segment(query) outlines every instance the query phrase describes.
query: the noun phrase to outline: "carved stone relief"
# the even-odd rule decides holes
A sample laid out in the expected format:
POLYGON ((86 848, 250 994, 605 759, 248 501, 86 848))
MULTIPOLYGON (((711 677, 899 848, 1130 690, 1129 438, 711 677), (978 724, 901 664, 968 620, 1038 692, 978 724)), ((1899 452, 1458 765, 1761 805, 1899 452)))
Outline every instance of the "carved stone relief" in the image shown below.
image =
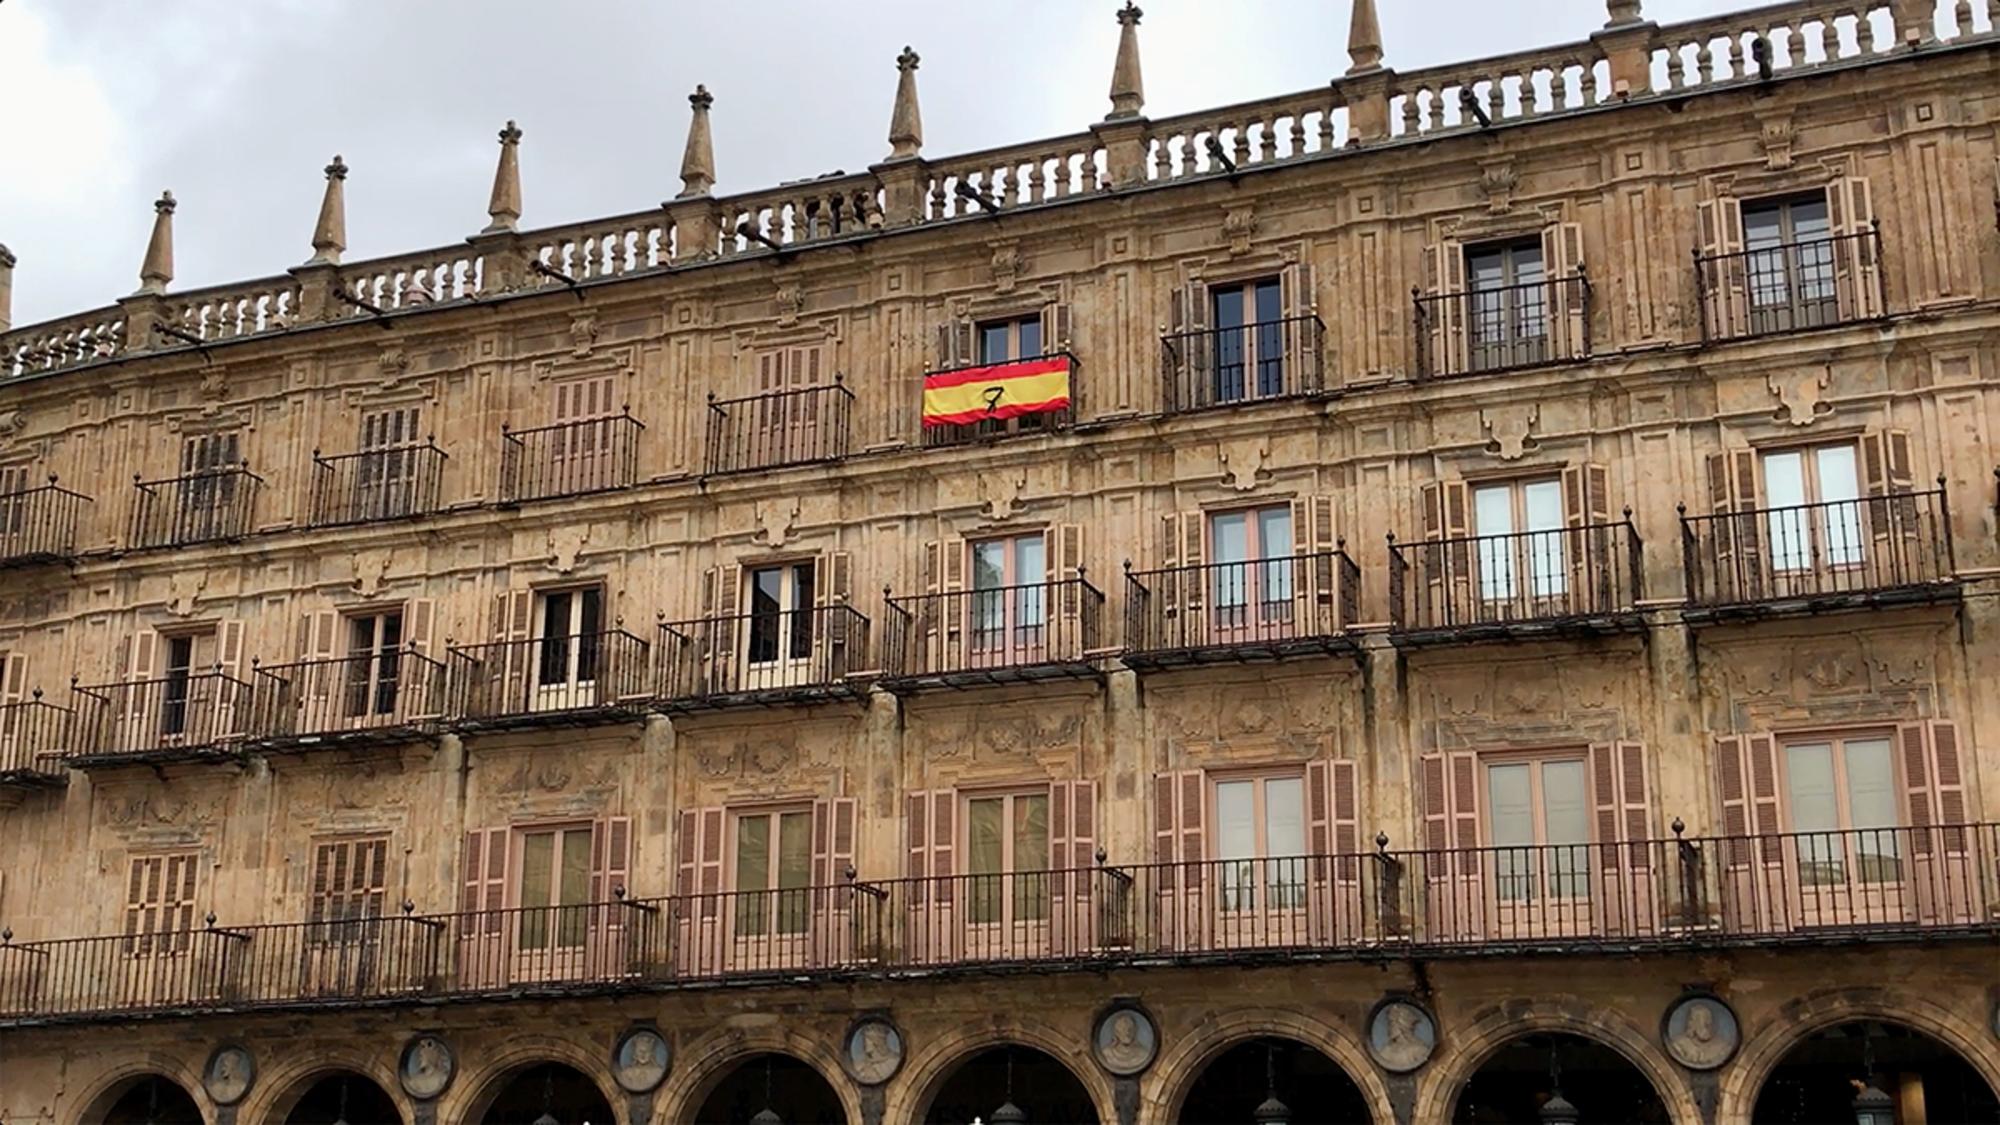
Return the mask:
POLYGON ((1540 407, 1538 403, 1529 402, 1499 406, 1483 407, 1480 411, 1481 425, 1487 440, 1487 451, 1504 461, 1516 461, 1539 445, 1532 434, 1540 420, 1540 407))
POLYGON ((1834 411, 1835 407, 1823 397, 1831 381, 1831 367, 1823 366, 1816 369, 1766 375, 1766 387, 1777 403, 1774 417, 1800 427, 1806 426, 1834 411))

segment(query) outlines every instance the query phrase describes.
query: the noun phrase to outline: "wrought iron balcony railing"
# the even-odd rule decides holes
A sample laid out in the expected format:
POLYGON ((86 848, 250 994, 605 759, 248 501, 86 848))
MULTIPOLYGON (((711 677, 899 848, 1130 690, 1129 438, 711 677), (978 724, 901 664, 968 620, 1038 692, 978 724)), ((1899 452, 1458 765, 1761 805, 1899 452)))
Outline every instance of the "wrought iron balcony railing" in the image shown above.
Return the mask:
POLYGON ((885 675, 896 680, 930 679, 1011 680, 1078 674, 1099 648, 1104 595, 1083 577, 1056 581, 888 598, 883 654, 885 675))
POLYGON ((12 785, 26 787, 61 784, 66 776, 64 761, 74 726, 74 711, 46 701, 38 688, 26 701, 0 705, 0 786, 12 785))
POLYGON ((854 396, 838 377, 831 385, 813 386, 736 399, 709 398, 705 442, 704 475, 715 475, 804 464, 828 463, 844 459, 850 452, 850 417, 854 396))
POLYGON ((92 500, 87 496, 59 486, 57 477, 51 475, 46 485, 0 494, 0 568, 64 561, 75 557, 78 526, 92 500))
MULTIPOLYGON (((1071 405, 1061 410, 1015 416, 1011 418, 984 420, 965 424, 925 426, 923 430, 923 444, 929 448, 963 445, 1002 437, 1067 430, 1073 425, 1076 415, 1078 361, 1073 354, 1059 351, 1020 358, 1009 363, 1031 364, 1039 361, 1060 358, 1069 360, 1069 369, 1071 405)), ((969 364, 925 373, 927 378, 932 375, 945 375, 994 365, 988 364, 969 364)))
POLYGON ((1229 562, 1126 572, 1125 659, 1132 664, 1199 660, 1232 654, 1245 658, 1309 651, 1327 651, 1345 638, 1347 628, 1358 619, 1359 566, 1341 549, 1242 562, 1229 562))
POLYGON ((607 631, 450 647, 448 655, 448 680, 455 718, 469 722, 530 723, 539 719, 561 719, 582 712, 640 710, 652 697, 652 661, 649 643, 621 628, 607 631))
POLYGON ((1441 294, 1413 293, 1419 373, 1425 376, 1446 376, 1500 371, 1582 360, 1591 355, 1590 318, 1593 291, 1587 276, 1581 270, 1573 276, 1441 294))
POLYGON ((719 706, 735 701, 787 698, 817 698, 849 690, 849 674, 869 669, 870 621, 848 604, 660 623, 656 645, 660 665, 656 697, 669 707, 719 706))
POLYGON ((240 539, 253 531, 255 503, 263 482, 246 464, 206 470, 154 481, 134 480, 137 491, 129 543, 135 549, 177 547, 212 541, 240 539))
POLYGON ((1570 625, 1599 627, 1633 615, 1642 593, 1643 546, 1627 512, 1625 520, 1552 530, 1399 543, 1391 535, 1389 585, 1392 627, 1399 633, 1440 633, 1570 625))
POLYGON ((1693 252, 1694 273, 1703 342, 1715 342, 1811 329, 1881 317, 1887 312, 1880 228, 1711 256, 1693 252))
POLYGON ((518 431, 502 426, 501 501, 511 503, 568 496, 630 487, 637 482, 638 440, 646 427, 629 414, 569 422, 518 431))
POLYGON ((1705 610, 1837 604, 1871 599, 1926 598, 1950 592, 1956 575, 1946 492, 1942 482, 1933 490, 1698 516, 1681 511, 1682 543, 1690 606, 1705 610))
POLYGON ((1722 837, 1423 850, 1358 852, 976 873, 629 899, 617 886, 600 902, 438 914, 365 915, 293 924, 163 929, 100 937, 24 942, 0 935, 0 1025, 125 1017, 141 1011, 218 1011, 360 1003, 430 1003, 458 996, 571 994, 650 990, 733 981, 830 979, 1013 966, 1057 970, 1139 963, 1221 964, 1262 960, 1397 958, 1519 952, 1667 951, 2000 936, 2000 824, 1982 823, 1722 837))
POLYGON ((1308 314, 1238 326, 1162 335, 1161 339, 1166 411, 1181 412, 1317 393, 1324 385, 1323 326, 1317 316, 1308 314))
POLYGON ((210 672, 181 671, 146 680, 73 687, 75 726, 68 761, 77 766, 112 764, 122 761, 156 761, 200 758, 237 753, 250 734, 254 711, 253 685, 218 670, 210 672))
POLYGON ((262 744, 287 747, 358 742, 407 736, 444 717, 448 700, 446 666, 413 650, 393 649, 339 658, 311 660, 252 668, 256 709, 254 736, 262 744))
POLYGON ((434 513, 440 509, 441 485, 447 455, 431 441, 421 443, 326 457, 315 449, 309 513, 310 527, 327 527, 393 520, 434 513))

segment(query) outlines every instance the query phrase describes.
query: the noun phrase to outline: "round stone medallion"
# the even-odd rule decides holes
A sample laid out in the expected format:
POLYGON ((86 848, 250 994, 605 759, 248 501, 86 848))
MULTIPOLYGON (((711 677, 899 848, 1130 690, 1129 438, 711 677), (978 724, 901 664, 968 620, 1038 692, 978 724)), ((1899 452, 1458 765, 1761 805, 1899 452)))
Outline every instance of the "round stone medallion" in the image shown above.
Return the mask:
POLYGON ((436 1098, 448 1088, 455 1073, 455 1057, 446 1042, 436 1035, 421 1034, 412 1038, 405 1046, 398 1068, 399 1081, 407 1094, 414 1099, 422 1101, 436 1098))
POLYGON ((1107 1072, 1122 1077, 1136 1075, 1151 1065, 1158 1053, 1157 1029, 1147 1013, 1135 1006, 1124 1004, 1110 1008, 1100 1017, 1093 1034, 1093 1048, 1096 1059, 1107 1072))
POLYGON ((1424 1008, 1408 1000, 1388 999, 1378 1005, 1370 1017, 1367 1044, 1371 1057, 1384 1069, 1394 1073, 1405 1073, 1422 1067, 1436 1050, 1437 1034, 1435 1021, 1424 1008))
POLYGON ((247 1049, 237 1045, 224 1045, 215 1050, 204 1069, 202 1082, 205 1090, 215 1104, 223 1106, 233 1105, 247 1095, 255 1078, 256 1071, 254 1059, 247 1049))
POLYGON ((1682 998, 1669 1008, 1662 1025, 1662 1043, 1669 1055, 1688 1069, 1700 1071, 1713 1070, 1723 1065, 1733 1056, 1739 1043, 1739 1028, 1733 1013, 1725 1003, 1713 996, 1697 995, 1682 998))
POLYGON ((887 1018, 872 1016, 857 1021, 849 1031, 842 1054, 843 1064, 855 1081, 866 1086, 881 1085, 897 1074, 904 1059, 905 1045, 900 1031, 887 1018))
POLYGON ((638 1027, 630 1030, 620 1040, 613 1053, 612 1068, 614 1078, 620 1087, 629 1093, 640 1094, 653 1090, 665 1079, 670 1063, 669 1047, 663 1036, 652 1027, 638 1027))

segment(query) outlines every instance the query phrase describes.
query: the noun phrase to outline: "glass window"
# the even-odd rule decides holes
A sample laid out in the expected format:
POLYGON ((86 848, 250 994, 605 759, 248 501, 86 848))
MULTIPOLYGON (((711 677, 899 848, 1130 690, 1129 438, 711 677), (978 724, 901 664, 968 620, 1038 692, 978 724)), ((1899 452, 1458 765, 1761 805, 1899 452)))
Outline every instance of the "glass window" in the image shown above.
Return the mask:
POLYGON ((1746 202, 1741 207, 1752 331, 1762 332, 1829 323, 1834 315, 1826 306, 1834 298, 1833 251, 1828 203, 1823 191, 1802 196, 1746 202))
POLYGON ((1527 574, 1529 594, 1537 598, 1557 597, 1565 592, 1567 583, 1562 486, 1557 478, 1480 485, 1473 489, 1473 513, 1481 597, 1488 601, 1511 600, 1519 595, 1518 574, 1527 574))
POLYGON ((1213 385, 1209 388, 1215 402, 1231 402, 1284 394, 1284 325, 1280 283, 1273 277, 1254 281, 1215 286, 1210 289, 1212 328, 1214 335, 1213 385))
POLYGON ((1542 246, 1539 238, 1465 248, 1467 330, 1471 345, 1470 366, 1476 371, 1540 362, 1546 358, 1547 314, 1548 299, 1542 246))
POLYGON ((344 662, 345 680, 345 714, 350 717, 390 715, 396 710, 400 674, 402 635, 402 615, 398 610, 377 614, 359 615, 348 618, 347 656, 344 662))
POLYGON ((1215 853, 1220 863, 1222 910, 1295 909, 1303 904, 1305 855, 1304 786, 1302 777, 1294 775, 1218 780, 1213 787, 1215 822, 1215 853))
POLYGON ((984 649, 1004 648, 1011 645, 1037 645, 1046 619, 1046 585, 1048 580, 1045 540, 1040 533, 974 542, 969 546, 972 571, 971 624, 974 647, 984 649))
POLYGON ((1810 570, 1816 562, 1835 567, 1854 566, 1863 562, 1862 505, 1855 446, 1848 444, 1768 452, 1762 458, 1764 497, 1773 568, 1782 571, 1810 570))
POLYGON ((1516 759, 1487 763, 1485 770, 1485 828, 1489 846, 1495 848, 1496 893, 1502 901, 1523 901, 1547 897, 1571 899, 1588 897, 1588 846, 1590 839, 1590 808, 1585 764, 1581 758, 1516 759))
POLYGON ((1042 328, 1040 316, 981 323, 978 327, 978 363, 987 365, 1032 358, 1042 354, 1042 328))
POLYGON ((520 837, 521 859, 516 890, 520 911, 519 938, 521 950, 538 950, 582 945, 586 928, 592 830, 587 825, 523 832, 520 837))
POLYGON ((546 592, 540 595, 541 605, 538 669, 539 682, 544 688, 590 684, 597 679, 602 627, 603 593, 597 587, 546 592))
POLYGON ((809 914, 808 889, 811 884, 811 811, 805 809, 737 815, 732 890, 737 892, 736 932, 739 937, 800 934, 806 931, 809 914))
POLYGON ((970 922, 991 923, 1003 921, 1040 921, 1048 916, 1048 878, 1050 839, 1048 796, 1044 791, 973 797, 966 802, 967 870, 970 875, 966 908, 970 922))
POLYGON ((1877 735, 1790 742, 1783 747, 1786 807, 1790 829, 1795 833, 1801 883, 1816 886, 1847 882, 1852 877, 1864 882, 1892 881, 1900 877, 1899 800, 1891 739, 1877 735))
POLYGON ((1276 505, 1263 508, 1216 513, 1210 517, 1209 531, 1212 579, 1211 601, 1222 627, 1244 626, 1250 623, 1250 607, 1257 607, 1259 621, 1289 620, 1292 611, 1294 535, 1290 505, 1276 505))

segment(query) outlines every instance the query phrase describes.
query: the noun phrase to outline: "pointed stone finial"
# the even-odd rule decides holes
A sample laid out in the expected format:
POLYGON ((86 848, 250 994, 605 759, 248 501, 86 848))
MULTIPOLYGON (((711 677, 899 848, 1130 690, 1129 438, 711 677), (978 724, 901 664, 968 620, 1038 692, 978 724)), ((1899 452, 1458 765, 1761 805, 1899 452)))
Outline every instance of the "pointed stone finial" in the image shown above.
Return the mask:
POLYGON ((682 162, 681 173, 683 185, 679 198, 706 196, 714 186, 715 174, 712 139, 709 115, 714 100, 704 85, 698 85, 689 99, 692 115, 682 162))
POLYGON ((519 172, 518 145, 523 133, 512 119, 498 134, 501 150, 492 187, 489 208, 490 222, 482 232, 489 234, 515 231, 521 214, 522 202, 519 172))
POLYGON ((1639 24, 1642 20, 1642 0, 1606 0, 1609 17, 1606 28, 1616 28, 1639 24))
POLYGON ((918 155, 923 141, 922 126, 916 83, 916 71, 921 59, 907 44, 896 60, 899 76, 888 139, 892 145, 891 160, 912 158, 918 155))
POLYGON ((16 257, 4 244, 0 244, 0 332, 4 332, 11 327, 11 292, 13 271, 17 261, 16 257))
POLYGON ((337 153, 325 168, 326 183, 322 203, 312 238, 313 256, 308 260, 307 265, 338 264, 345 247, 344 181, 349 169, 337 153))
POLYGON ((1106 120, 1116 120, 1138 117, 1143 109, 1144 95, 1138 40, 1138 27, 1144 12, 1130 0, 1115 14, 1121 29, 1110 90, 1111 110, 1106 120))
POLYGON ((138 295, 162 295, 173 278, 173 234, 172 217, 177 205, 171 191, 164 191, 154 205, 156 215, 140 274, 141 284, 138 295))
POLYGON ((1372 72, 1380 69, 1383 53, 1379 20, 1377 16, 1375 0, 1353 0, 1348 49, 1352 64, 1347 73, 1351 75, 1372 72))

